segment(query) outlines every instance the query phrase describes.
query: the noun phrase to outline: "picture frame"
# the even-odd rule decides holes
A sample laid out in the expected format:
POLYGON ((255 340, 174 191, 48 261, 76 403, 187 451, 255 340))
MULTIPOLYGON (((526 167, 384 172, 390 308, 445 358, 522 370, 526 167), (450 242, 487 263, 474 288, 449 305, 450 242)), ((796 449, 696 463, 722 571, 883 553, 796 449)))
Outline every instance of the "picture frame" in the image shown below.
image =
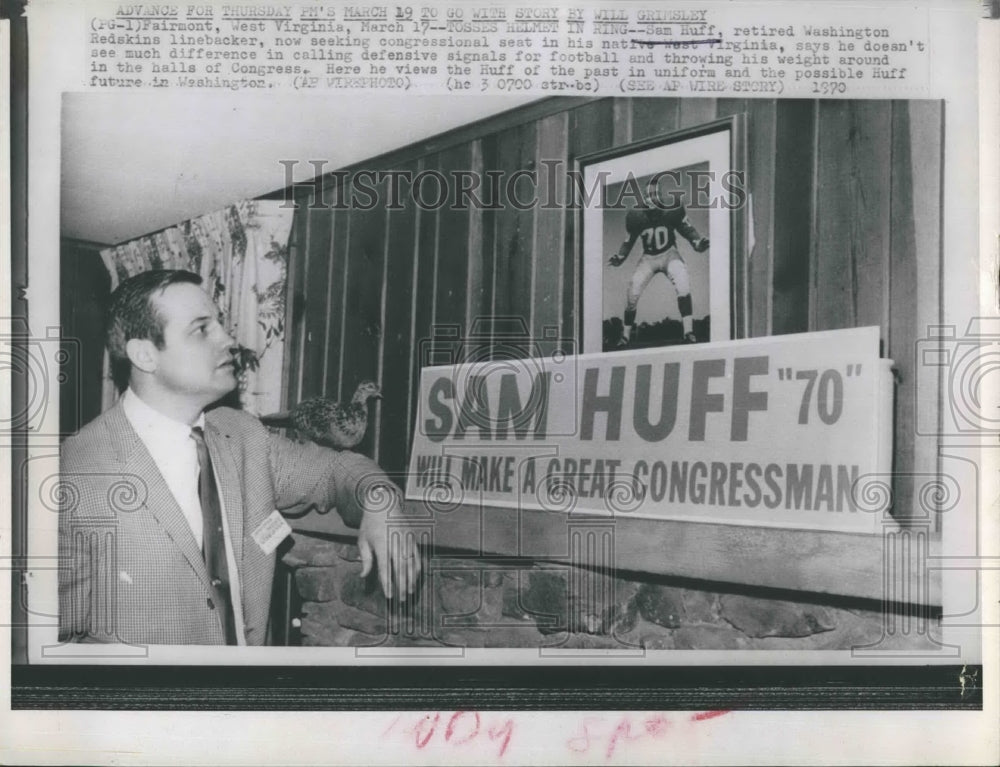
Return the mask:
POLYGON ((743 113, 576 158, 579 259, 581 264, 580 331, 582 352, 591 353, 735 339, 746 336, 748 309, 747 266, 752 247, 749 229, 752 198, 746 172, 746 117, 743 113), (633 315, 626 314, 631 301, 633 315))

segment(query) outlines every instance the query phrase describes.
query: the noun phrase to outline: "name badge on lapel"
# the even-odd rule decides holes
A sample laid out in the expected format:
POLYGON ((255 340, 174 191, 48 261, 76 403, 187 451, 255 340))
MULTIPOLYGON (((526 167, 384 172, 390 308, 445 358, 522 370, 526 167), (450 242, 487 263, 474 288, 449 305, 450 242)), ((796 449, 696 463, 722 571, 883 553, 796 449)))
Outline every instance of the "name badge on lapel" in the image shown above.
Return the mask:
POLYGON ((252 533, 253 538, 266 555, 270 555, 276 548, 292 531, 290 527, 278 511, 274 510, 252 533))

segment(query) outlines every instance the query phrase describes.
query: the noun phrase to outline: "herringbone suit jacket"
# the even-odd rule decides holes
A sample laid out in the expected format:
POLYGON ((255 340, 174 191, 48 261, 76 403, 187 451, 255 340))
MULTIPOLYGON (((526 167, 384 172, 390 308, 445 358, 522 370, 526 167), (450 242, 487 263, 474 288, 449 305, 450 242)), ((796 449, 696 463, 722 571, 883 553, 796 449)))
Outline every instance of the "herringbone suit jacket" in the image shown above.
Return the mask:
MULTIPOLYGON (((132 427, 119 403, 64 442, 61 458, 59 540, 60 573, 59 582, 60 638, 71 641, 119 641, 134 644, 225 644, 221 619, 214 603, 202 553, 181 510, 145 446, 132 427)), ((389 481, 375 463, 362 455, 288 441, 267 431, 255 417, 227 407, 206 413, 205 434, 229 528, 239 579, 247 645, 261 645, 266 639, 275 554, 266 554, 251 535, 273 511, 309 504, 324 510, 335 507, 348 524, 358 526, 362 512, 360 501, 369 486, 389 481)))

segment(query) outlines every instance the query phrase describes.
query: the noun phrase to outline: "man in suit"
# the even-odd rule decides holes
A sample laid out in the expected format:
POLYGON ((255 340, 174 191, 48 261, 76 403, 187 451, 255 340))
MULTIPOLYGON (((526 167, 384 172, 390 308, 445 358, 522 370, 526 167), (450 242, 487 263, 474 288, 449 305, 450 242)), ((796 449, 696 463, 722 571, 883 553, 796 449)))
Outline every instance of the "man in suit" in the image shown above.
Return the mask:
POLYGON ((390 541, 389 519, 399 508, 400 494, 377 465, 362 455, 288 441, 267 431, 254 416, 228 408, 205 409, 234 389, 236 382, 232 340, 220 322, 217 308, 192 272, 156 270, 130 277, 111 296, 108 343, 113 366, 129 384, 118 402, 62 445, 59 563, 60 638, 66 641, 126 642, 132 644, 265 644, 276 548, 289 529, 277 510, 313 505, 322 511, 335 507, 347 524, 357 527, 363 578, 376 562, 383 591, 404 598, 413 591, 420 569, 415 545, 404 535, 390 541))

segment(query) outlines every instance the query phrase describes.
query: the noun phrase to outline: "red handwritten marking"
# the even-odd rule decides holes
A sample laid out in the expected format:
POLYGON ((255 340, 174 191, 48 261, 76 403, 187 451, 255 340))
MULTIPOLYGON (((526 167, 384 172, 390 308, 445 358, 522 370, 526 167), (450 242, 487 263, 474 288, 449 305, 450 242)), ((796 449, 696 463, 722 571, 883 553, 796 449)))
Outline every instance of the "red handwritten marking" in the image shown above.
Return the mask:
POLYGON ((702 721, 722 716, 731 712, 731 710, 714 710, 712 711, 698 712, 691 716, 691 721, 702 721))
POLYGON ((605 756, 607 760, 612 757, 620 738, 627 740, 637 740, 643 737, 642 731, 634 735, 631 733, 631 723, 627 718, 623 718, 618 724, 611 736, 609 740, 605 756))
POLYGON ((423 749, 428 743, 433 736, 436 727, 440 718, 440 713, 435 713, 432 720, 429 714, 425 716, 417 723, 415 730, 415 744, 418 749, 423 749), (425 726, 430 721, 430 727, 425 736, 423 733, 425 726))
POLYGON ((654 737, 658 737, 666 732, 671 723, 663 713, 651 715, 645 722, 645 728, 647 733, 654 737))
MULTIPOLYGON (((444 729, 441 740, 451 746, 463 746, 474 741, 484 728, 481 713, 474 711, 458 711, 451 714, 444 729)), ((433 741, 443 713, 437 712, 432 714, 425 714, 401 732, 408 736, 413 735, 415 748, 424 749, 433 741)), ((505 720, 490 723, 486 730, 490 741, 499 743, 498 758, 502 758, 510 745, 514 732, 514 720, 509 718, 505 720)), ((401 714, 382 732, 385 736, 394 729, 399 721, 401 714)))
POLYGON ((395 727, 398 723, 402 717, 402 714, 398 714, 395 718, 389 725, 382 733, 383 738, 387 736, 395 727))
MULTIPOLYGON (((588 753, 593 746, 600 748, 603 744, 605 760, 611 760, 620 746, 647 738, 657 739, 665 736, 675 724, 663 713, 652 713, 637 722, 626 716, 617 721, 611 730, 608 729, 609 720, 599 717, 587 717, 582 720, 576 733, 565 742, 569 750, 579 753, 588 753)), ((690 721, 695 722, 711 719, 730 713, 729 709, 693 713, 690 717, 690 721)))
POLYGON ((495 741, 503 738, 498 755, 501 759, 506 751, 513 735, 514 723, 512 719, 507 719, 503 724, 498 727, 491 727, 488 732, 490 739, 495 741))
POLYGON ((567 741, 567 747, 571 750, 578 753, 583 753, 589 750, 591 741, 590 725, 602 723, 604 720, 598 717, 586 717, 582 723, 583 732, 567 741))
MULTIPOLYGON (((467 712, 463 711, 458 711, 450 717, 445 733, 445 742, 452 742, 457 724, 467 712)), ((471 712, 475 719, 474 729, 462 739, 453 740, 455 745, 459 745, 467 743, 473 739, 478 735, 481 724, 480 716, 478 712, 471 712)))

